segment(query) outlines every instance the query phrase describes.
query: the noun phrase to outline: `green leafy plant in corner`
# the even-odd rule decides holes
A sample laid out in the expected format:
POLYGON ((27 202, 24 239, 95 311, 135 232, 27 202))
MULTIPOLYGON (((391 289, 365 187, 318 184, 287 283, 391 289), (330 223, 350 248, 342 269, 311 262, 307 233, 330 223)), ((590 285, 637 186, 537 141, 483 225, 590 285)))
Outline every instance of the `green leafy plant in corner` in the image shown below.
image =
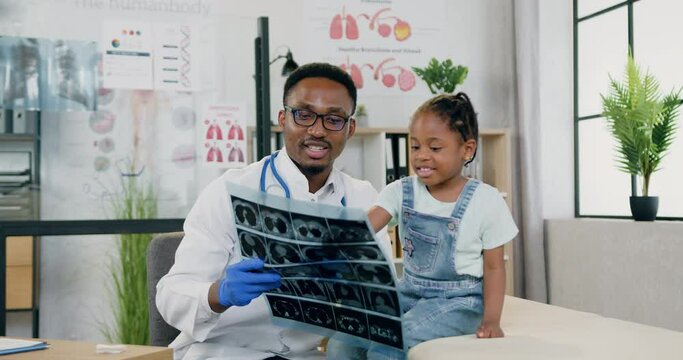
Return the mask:
MULTIPOLYGON (((149 343, 149 315, 147 298, 146 253, 149 244, 154 234, 121 234, 118 243, 119 259, 110 266, 110 272, 114 283, 115 303, 112 305, 115 319, 113 327, 104 331, 104 335, 110 342, 117 343, 145 345, 149 343)), ((154 219, 157 215, 157 199, 151 185, 143 183, 143 178, 139 176, 122 176, 121 181, 122 191, 120 197, 114 200, 115 217, 119 219, 154 219)))
POLYGON ((679 97, 681 90, 673 90, 667 95, 662 97, 659 91, 659 85, 657 80, 647 72, 643 74, 631 55, 629 54, 623 82, 619 82, 610 77, 610 91, 606 96, 601 94, 602 101, 603 115, 607 120, 608 126, 617 143, 619 169, 632 175, 640 176, 642 180, 642 196, 648 196, 651 175, 659 169, 661 161, 666 154, 674 138, 677 128, 676 119, 678 115, 678 109, 681 104, 679 97))
POLYGON ((453 62, 449 59, 439 62, 436 58, 432 58, 426 67, 422 68, 416 67, 412 67, 412 69, 422 80, 426 82, 432 94, 445 93, 453 93, 456 87, 464 82, 468 74, 468 68, 460 65, 454 66, 453 62))
POLYGON ((367 113, 365 105, 361 104, 359 104, 356 109, 354 116, 358 117, 367 116, 367 113))

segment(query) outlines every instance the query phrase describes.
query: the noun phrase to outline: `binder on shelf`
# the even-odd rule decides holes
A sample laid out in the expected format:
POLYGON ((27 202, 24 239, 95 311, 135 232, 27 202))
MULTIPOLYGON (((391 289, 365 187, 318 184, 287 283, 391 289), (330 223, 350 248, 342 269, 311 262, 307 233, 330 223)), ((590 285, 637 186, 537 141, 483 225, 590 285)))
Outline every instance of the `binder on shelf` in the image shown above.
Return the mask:
POLYGON ((397 167, 397 177, 398 179, 409 176, 408 160, 408 143, 407 134, 395 134, 394 136, 396 140, 395 145, 397 149, 397 167))
POLYGON ((389 184, 397 179, 397 172, 395 159, 394 144, 394 136, 390 134, 386 134, 385 141, 385 158, 386 184, 389 184))

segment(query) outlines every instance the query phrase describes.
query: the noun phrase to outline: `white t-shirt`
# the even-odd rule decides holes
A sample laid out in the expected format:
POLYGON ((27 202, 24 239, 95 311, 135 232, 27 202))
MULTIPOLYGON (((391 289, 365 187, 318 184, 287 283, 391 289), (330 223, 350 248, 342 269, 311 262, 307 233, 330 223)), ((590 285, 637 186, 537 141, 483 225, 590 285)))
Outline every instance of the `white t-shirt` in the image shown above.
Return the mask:
MULTIPOLYGON (((173 267, 157 284, 156 304, 164 319, 182 332, 170 345, 174 350, 175 359, 237 358, 246 360, 266 358, 276 353, 291 359, 304 359, 321 358, 325 356, 315 349, 320 344, 321 336, 296 330, 282 328, 272 325, 267 303, 262 295, 247 305, 231 307, 221 315, 212 311, 208 303, 208 291, 211 284, 220 278, 227 264, 239 262, 242 258, 236 246, 238 238, 226 187, 226 181, 259 189, 263 159, 244 168, 228 170, 220 177, 211 182, 202 192, 186 219, 184 226, 185 235, 177 250, 173 267)), ((314 194, 310 193, 307 179, 282 149, 273 163, 288 186, 294 200, 318 202, 333 205, 341 205, 341 199, 345 198, 348 207, 367 209, 376 201, 377 193, 369 182, 355 179, 334 168, 323 187, 314 194)), ((271 171, 267 171, 265 189, 268 194, 284 196, 284 191, 274 177, 271 171)), ((388 235, 384 231, 376 235, 384 252, 389 253, 390 245, 388 235)))
MULTIPOLYGON (((509 210, 503 198, 497 189, 482 182, 476 189, 460 223, 460 227, 456 244, 456 273, 461 274, 467 274, 478 277, 483 276, 483 250, 497 247, 506 243, 514 238, 518 232, 509 210)), ((451 217, 455 206, 456 202, 443 202, 436 199, 431 195, 422 181, 417 177, 413 176, 414 204, 414 211, 445 217, 451 217)), ((402 209, 403 192, 400 179, 390 184, 381 191, 377 205, 383 208, 393 216, 389 226, 399 224, 399 234, 405 234, 402 224, 402 209)))

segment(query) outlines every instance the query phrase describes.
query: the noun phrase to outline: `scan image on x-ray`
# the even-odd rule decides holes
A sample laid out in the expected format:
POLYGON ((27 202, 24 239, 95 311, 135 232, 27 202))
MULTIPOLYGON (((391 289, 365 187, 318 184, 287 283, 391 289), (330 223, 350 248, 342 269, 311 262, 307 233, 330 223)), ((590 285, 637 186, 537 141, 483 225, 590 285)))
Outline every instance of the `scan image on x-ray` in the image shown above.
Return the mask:
POLYGON ((275 271, 282 276, 281 287, 265 293, 274 324, 316 333, 362 346, 381 346, 400 351, 404 350, 402 334, 401 307, 396 286, 396 276, 390 261, 381 249, 363 210, 292 200, 236 185, 227 182, 228 190, 239 242, 239 251, 243 258, 262 258, 268 271, 275 271))

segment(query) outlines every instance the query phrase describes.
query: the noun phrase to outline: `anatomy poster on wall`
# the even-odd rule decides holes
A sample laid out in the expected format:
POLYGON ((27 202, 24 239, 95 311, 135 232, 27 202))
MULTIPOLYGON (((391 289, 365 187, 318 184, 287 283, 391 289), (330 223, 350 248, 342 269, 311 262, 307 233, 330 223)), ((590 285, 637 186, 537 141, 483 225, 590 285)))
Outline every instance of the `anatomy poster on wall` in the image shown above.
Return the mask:
POLYGON ((154 29, 155 40, 154 65, 154 75, 155 89, 160 90, 190 91, 198 89, 197 63, 196 52, 192 50, 196 47, 196 29, 188 25, 164 24, 155 24, 154 29))
POLYGON ((103 49, 102 75, 103 79, 103 87, 109 89, 116 88, 146 90, 152 89, 178 91, 193 91, 198 89, 199 77, 199 65, 200 61, 197 40, 198 36, 196 28, 188 24, 154 23, 109 20, 103 23, 102 30, 101 45, 103 49))
POLYGON ((46 219, 64 220, 103 219, 111 218, 113 202, 120 197, 122 180, 134 177, 153 185, 156 194, 158 218, 177 218, 186 216, 196 197, 196 193, 193 189, 196 183, 195 168, 196 161, 194 100, 191 93, 159 92, 131 90, 100 90, 98 98, 99 109, 94 112, 44 112, 43 117, 41 143, 41 153, 50 154, 42 159, 41 204, 41 216, 46 219))
POLYGON ((150 23, 131 21, 117 21, 112 20, 104 22, 102 26, 101 43, 103 51, 102 75, 104 88, 115 88, 148 90, 153 88, 153 40, 152 27, 150 23))
POLYGON ((263 259, 267 270, 281 274, 281 286, 265 294, 275 324, 312 332, 363 346, 378 346, 399 352, 404 350, 402 331, 401 308, 396 285, 396 277, 389 259, 384 255, 362 209, 357 209, 292 200, 268 194, 227 182, 239 241, 239 248, 243 257, 263 259))
POLYGON ((411 67, 416 66, 422 67, 433 57, 440 57, 446 54, 445 44, 446 8, 445 0, 412 1, 408 0, 368 1, 361 0, 349 1, 324 1, 306 0, 304 19, 306 39, 303 57, 306 61, 324 61, 339 65, 349 73, 360 92, 371 95, 386 95, 416 92, 417 78, 411 67))
POLYGON ((198 152, 201 161, 204 165, 225 168, 234 168, 246 166, 247 162, 246 156, 247 144, 246 113, 244 104, 233 103, 231 104, 219 104, 209 105, 205 110, 201 121, 198 125, 198 130, 202 136, 202 140, 198 144, 198 152))

